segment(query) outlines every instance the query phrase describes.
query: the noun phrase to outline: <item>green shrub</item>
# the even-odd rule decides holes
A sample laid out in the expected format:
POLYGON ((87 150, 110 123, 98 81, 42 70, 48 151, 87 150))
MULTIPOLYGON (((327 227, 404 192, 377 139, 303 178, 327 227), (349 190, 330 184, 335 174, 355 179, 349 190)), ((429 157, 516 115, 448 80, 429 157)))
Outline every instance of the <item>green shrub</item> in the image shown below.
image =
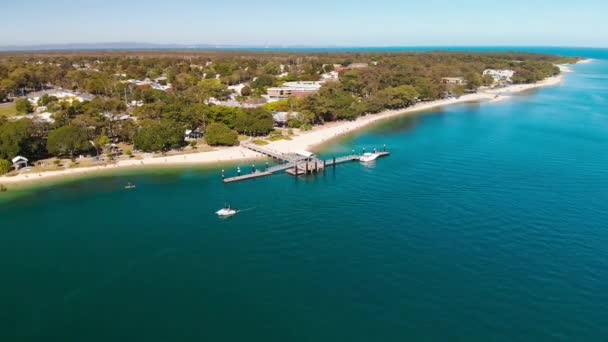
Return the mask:
POLYGON ((293 128, 298 128, 302 126, 302 124, 300 120, 293 118, 295 119, 289 119, 287 125, 288 127, 293 128))
POLYGON ((3 175, 7 173, 11 170, 12 166, 12 165, 9 161, 4 159, 0 159, 0 175, 3 175))
POLYGON ((285 140, 285 137, 281 135, 272 135, 268 137, 268 140, 273 141, 285 140))
POLYGON ((32 104, 26 99, 22 98, 21 99, 17 99, 15 102, 16 109, 18 113, 23 114, 33 113, 33 108, 32 104))

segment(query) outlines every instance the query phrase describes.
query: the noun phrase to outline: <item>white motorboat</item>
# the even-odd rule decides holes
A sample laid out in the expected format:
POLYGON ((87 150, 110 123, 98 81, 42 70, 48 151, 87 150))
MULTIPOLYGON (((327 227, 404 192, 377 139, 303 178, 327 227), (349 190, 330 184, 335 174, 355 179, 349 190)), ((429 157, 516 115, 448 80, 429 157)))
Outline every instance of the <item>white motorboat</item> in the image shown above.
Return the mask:
POLYGON ((237 210, 229 206, 225 206, 225 207, 217 211, 216 214, 221 217, 228 217, 237 214, 237 210))
POLYGON ((359 158, 360 162, 366 163, 369 162, 376 160, 379 155, 376 153, 371 153, 367 152, 369 153, 365 153, 359 158))
POLYGON ((136 188, 136 186, 130 182, 125 186, 125 189, 132 189, 136 188))

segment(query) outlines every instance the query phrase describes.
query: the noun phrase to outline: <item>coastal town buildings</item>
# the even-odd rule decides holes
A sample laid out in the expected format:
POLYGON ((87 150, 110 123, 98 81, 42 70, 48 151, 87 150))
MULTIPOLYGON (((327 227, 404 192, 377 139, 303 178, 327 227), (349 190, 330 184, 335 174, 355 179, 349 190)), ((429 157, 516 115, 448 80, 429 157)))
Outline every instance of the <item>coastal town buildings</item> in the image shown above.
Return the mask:
POLYGON ((123 121, 135 119, 130 115, 125 113, 121 114, 116 114, 109 112, 104 112, 106 113, 102 113, 102 116, 113 122, 119 121, 123 121))
POLYGON ((166 83, 168 78, 164 77, 160 77, 153 80, 147 78, 143 80, 130 79, 122 82, 133 85, 139 88, 151 88, 157 90, 168 92, 173 91, 173 87, 171 83, 166 83))
POLYGON ((296 82, 285 82, 282 86, 278 87, 271 87, 267 89, 267 94, 270 99, 282 99, 287 98, 291 96, 297 97, 301 97, 313 94, 319 91, 321 87, 326 81, 298 81, 296 82))
POLYGON ((59 102, 65 102, 71 104, 74 102, 78 102, 91 101, 94 97, 94 95, 86 93, 70 92, 59 89, 57 90, 45 91, 33 94, 27 100, 35 106, 37 105, 40 98, 45 95, 52 96, 57 98, 59 102))
POLYGON ((457 85, 465 85, 466 83, 466 79, 465 81, 464 77, 444 77, 443 76, 442 81, 444 84, 457 85))
POLYGON ((262 98, 263 99, 249 99, 245 101, 241 102, 236 100, 237 99, 219 100, 214 98, 210 98, 207 103, 222 106, 232 107, 245 108, 256 108, 261 106, 266 103, 266 99, 262 98))
POLYGON ((489 75, 493 78, 495 82, 510 82, 512 77, 516 73, 512 70, 506 69, 502 70, 494 69, 485 69, 483 73, 484 76, 489 75))
POLYGON ((339 72, 347 70, 358 69, 367 68, 369 67, 369 63, 352 63, 346 66, 338 64, 334 64, 334 70, 338 72, 339 72))
POLYGON ((337 72, 336 70, 321 74, 321 79, 325 81, 338 81, 339 79, 339 72, 337 72))

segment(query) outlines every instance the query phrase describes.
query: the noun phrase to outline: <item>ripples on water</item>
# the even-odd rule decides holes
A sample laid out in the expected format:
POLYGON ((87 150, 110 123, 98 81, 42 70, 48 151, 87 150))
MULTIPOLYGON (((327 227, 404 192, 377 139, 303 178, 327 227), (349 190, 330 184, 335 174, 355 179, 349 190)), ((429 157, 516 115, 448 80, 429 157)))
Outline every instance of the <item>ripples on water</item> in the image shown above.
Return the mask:
POLYGON ((283 175, 230 185, 220 183, 218 170, 187 170, 80 181, 1 204, 0 260, 4 275, 0 284, 1 340, 76 340, 80 341, 135 340, 244 340, 253 337, 267 341, 320 340, 380 341, 425 340, 601 340, 608 335, 607 259, 608 181, 606 83, 606 61, 577 66, 563 86, 535 91, 500 103, 446 107, 431 114, 398 118, 354 134, 320 152, 326 157, 387 144, 392 155, 367 166, 352 162, 317 177, 296 179, 283 175), (226 202, 246 211, 229 220, 218 220, 213 213, 226 202), (126 192, 121 188, 128 180, 138 184, 136 191, 126 192))

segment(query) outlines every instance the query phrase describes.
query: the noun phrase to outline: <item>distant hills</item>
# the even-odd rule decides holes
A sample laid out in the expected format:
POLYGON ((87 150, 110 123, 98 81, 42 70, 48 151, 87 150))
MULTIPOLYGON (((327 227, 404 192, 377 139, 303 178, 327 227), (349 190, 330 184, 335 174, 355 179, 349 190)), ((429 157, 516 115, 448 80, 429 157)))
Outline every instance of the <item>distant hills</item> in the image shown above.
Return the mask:
POLYGON ((40 51, 63 50, 122 50, 145 49, 213 49, 234 47, 236 48, 239 46, 220 46, 204 44, 189 45, 183 44, 162 44, 133 42, 111 42, 109 43, 77 43, 55 44, 23 45, 16 45, 0 46, 0 51, 40 51))
MULTIPOLYGON (((569 50, 580 50, 580 48, 570 47, 530 46, 355 46, 333 45, 252 45, 208 44, 171 44, 136 42, 109 42, 105 43, 73 43, 26 45, 10 45, 0 46, 0 52, 43 51, 63 51, 128 50, 243 50, 266 51, 325 52, 377 52, 428 51, 464 51, 487 52, 508 52, 513 51, 537 53, 564 53, 564 49, 569 50)), ((591 50, 603 48, 586 47, 591 50)))
MULTIPOLYGON (((54 44, 24 45, 14 45, 0 46, 0 52, 17 51, 53 51, 60 50, 64 51, 75 50, 168 50, 177 50, 181 49, 204 50, 235 49, 253 49, 257 50, 264 49, 294 49, 311 48, 311 46, 297 45, 275 45, 271 46, 253 45, 248 46, 244 45, 225 45, 203 44, 164 44, 136 42, 110 42, 108 43, 76 43, 54 44)), ((322 47, 316 46, 316 48, 336 48, 333 46, 322 47)))

